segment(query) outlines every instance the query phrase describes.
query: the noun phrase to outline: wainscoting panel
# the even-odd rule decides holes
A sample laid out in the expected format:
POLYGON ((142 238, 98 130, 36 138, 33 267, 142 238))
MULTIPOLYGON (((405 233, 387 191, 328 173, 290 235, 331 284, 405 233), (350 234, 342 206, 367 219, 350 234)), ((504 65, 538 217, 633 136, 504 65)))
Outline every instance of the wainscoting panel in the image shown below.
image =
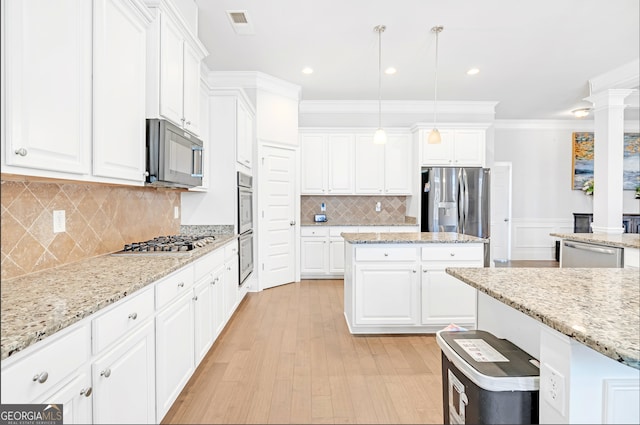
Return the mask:
POLYGON ((530 218, 514 218, 512 221, 512 236, 513 234, 511 260, 551 260, 555 259, 555 241, 559 239, 551 236, 550 233, 573 233, 573 219, 552 218, 548 219, 530 218))

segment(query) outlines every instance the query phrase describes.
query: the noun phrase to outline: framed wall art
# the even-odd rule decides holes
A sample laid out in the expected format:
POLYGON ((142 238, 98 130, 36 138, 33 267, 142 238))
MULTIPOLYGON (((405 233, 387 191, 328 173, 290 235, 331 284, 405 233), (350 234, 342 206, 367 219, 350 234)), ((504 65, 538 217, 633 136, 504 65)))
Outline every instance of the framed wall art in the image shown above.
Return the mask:
MULTIPOLYGON (((594 155, 594 133, 590 132, 574 132, 572 135, 572 189, 577 190, 581 190, 586 182, 593 179, 594 155)), ((623 190, 635 190, 640 184, 640 133, 624 133, 623 174, 623 190)))

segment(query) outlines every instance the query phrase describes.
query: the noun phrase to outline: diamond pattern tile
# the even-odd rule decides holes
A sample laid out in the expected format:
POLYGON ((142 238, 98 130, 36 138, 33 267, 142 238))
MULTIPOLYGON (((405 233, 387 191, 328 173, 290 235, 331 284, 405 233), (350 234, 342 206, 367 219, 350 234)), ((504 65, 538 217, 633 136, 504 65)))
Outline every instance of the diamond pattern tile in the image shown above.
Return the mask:
POLYGON ((1 180, 1 275, 2 280, 99 255, 120 250, 125 243, 148 239, 163 234, 177 234, 180 229, 180 220, 173 218, 174 205, 180 207, 180 192, 176 191, 94 184, 1 180), (53 210, 65 210, 67 232, 53 234, 53 210))
POLYGON ((301 218, 303 222, 313 222, 314 214, 320 213, 320 204, 324 202, 327 208, 326 212, 329 222, 333 221, 337 222, 359 224, 357 223, 378 224, 383 224, 404 222, 406 213, 406 196, 301 196, 301 218), (381 212, 375 212, 375 206, 377 202, 381 202, 381 212))

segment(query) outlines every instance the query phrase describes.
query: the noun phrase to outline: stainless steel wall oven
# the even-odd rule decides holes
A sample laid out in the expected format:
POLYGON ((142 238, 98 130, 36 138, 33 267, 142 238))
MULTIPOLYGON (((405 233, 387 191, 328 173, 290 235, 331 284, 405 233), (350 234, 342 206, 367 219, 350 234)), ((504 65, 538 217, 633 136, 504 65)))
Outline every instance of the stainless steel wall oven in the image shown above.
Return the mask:
POLYGON ((243 173, 237 172, 238 196, 238 223, 239 243, 239 284, 242 285, 247 278, 252 272, 254 267, 253 260, 253 200, 252 177, 243 173))

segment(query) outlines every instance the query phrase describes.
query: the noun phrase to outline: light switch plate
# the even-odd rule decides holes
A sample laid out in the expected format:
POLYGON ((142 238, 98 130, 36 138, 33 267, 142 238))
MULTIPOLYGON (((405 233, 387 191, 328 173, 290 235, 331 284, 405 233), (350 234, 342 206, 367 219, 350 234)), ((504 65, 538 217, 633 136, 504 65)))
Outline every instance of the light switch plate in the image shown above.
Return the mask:
POLYGON ((178 206, 174 206, 174 219, 178 219, 180 216, 180 210, 178 206))
POLYGON ((65 210, 54 210, 53 213, 53 233, 58 233, 65 232, 66 230, 66 221, 65 210))

